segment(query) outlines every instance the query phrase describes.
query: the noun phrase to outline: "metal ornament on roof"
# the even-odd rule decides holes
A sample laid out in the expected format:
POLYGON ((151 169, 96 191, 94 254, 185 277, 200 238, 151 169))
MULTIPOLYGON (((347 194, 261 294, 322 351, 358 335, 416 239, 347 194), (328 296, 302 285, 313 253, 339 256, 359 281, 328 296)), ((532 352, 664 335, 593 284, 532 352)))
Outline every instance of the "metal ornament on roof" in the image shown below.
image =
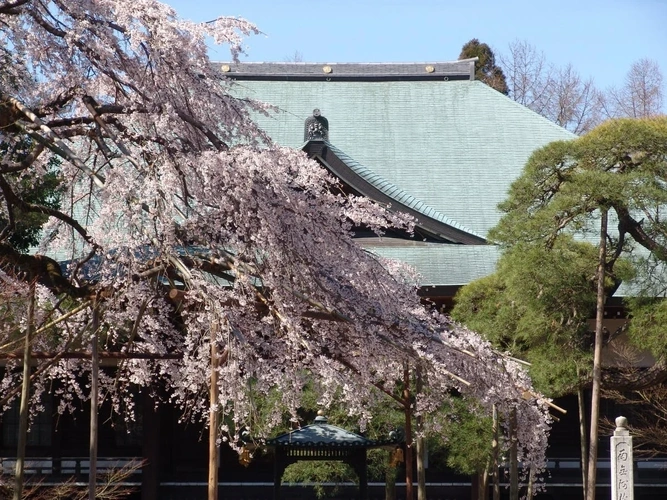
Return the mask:
POLYGON ((304 141, 317 140, 321 140, 328 141, 329 137, 329 124, 327 119, 321 115, 320 110, 317 108, 313 110, 313 114, 305 120, 304 131, 304 141))

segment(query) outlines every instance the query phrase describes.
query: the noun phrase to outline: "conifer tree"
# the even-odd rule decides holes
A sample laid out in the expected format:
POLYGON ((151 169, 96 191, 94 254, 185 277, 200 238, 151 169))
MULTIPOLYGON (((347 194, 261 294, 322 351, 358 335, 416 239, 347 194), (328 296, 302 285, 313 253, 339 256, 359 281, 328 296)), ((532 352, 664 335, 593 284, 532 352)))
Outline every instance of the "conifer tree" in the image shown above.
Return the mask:
POLYGON ((476 37, 463 45, 459 59, 479 58, 475 63, 475 78, 483 82, 498 91, 506 95, 508 94, 508 88, 504 73, 501 67, 496 64, 495 56, 493 51, 488 44, 480 42, 476 37))

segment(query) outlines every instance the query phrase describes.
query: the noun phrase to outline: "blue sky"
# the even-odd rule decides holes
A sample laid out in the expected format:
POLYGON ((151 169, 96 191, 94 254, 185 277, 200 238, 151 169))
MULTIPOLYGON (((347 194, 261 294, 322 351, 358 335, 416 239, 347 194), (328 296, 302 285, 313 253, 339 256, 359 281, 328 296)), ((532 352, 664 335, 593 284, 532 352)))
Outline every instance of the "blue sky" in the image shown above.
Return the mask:
MULTIPOLYGON (((232 0, 225 1, 201 0, 168 0, 180 16, 196 21, 206 21, 222 15, 242 17, 256 24, 263 34, 247 38, 247 61, 283 61, 298 50, 306 62, 419 62, 457 60, 462 45, 473 37, 487 43, 498 53, 506 51, 509 43, 516 39, 525 40, 544 52, 548 61, 560 66, 570 63, 585 77, 592 76, 600 89, 621 84, 632 62, 644 57, 657 61, 667 79, 667 0, 562 0, 549 2, 510 0, 497 1, 421 0, 232 0)), ((216 60, 229 60, 229 52, 217 47, 210 56, 216 60)))

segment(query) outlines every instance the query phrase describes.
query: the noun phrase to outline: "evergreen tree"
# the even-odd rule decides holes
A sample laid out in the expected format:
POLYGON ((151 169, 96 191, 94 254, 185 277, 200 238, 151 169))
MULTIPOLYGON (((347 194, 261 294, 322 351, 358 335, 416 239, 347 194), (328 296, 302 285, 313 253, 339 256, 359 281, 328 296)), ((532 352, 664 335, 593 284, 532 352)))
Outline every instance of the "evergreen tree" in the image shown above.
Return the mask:
POLYGON ((478 39, 473 38, 463 46, 458 59, 467 59, 477 57, 478 59, 475 63, 475 78, 483 82, 498 91, 506 95, 508 94, 508 88, 503 70, 496 63, 494 52, 486 43, 481 43, 478 39))
MULTIPOLYGON (((624 281, 636 297, 627 303, 632 317, 628 331, 639 347, 651 347, 658 360, 654 367, 642 371, 641 378, 632 366, 625 367, 630 377, 622 381, 622 368, 617 371, 615 383, 642 387, 664 377, 667 352, 664 322, 667 250, 667 224, 662 215, 667 199, 667 116, 649 119, 625 119, 609 121, 577 140, 552 143, 532 154, 521 177, 513 183, 507 200, 499 206, 505 215, 488 236, 506 249, 495 274, 468 286, 461 292, 455 315, 486 334, 497 344, 536 361, 533 367, 549 376, 542 378, 536 370, 532 375, 547 381, 541 388, 553 391, 572 383, 574 373, 586 384, 593 378, 593 388, 599 385, 599 370, 591 368, 590 362, 582 365, 588 345, 585 323, 591 315, 596 298, 598 259, 604 267, 604 291, 608 299, 624 281), (606 215, 615 222, 615 230, 605 230, 606 215), (598 248, 588 241, 603 241, 607 244, 598 248)), ((597 439, 597 419, 592 410, 588 491, 589 500, 594 497, 594 469, 597 439)), ((601 344, 596 333, 596 348, 601 344)))

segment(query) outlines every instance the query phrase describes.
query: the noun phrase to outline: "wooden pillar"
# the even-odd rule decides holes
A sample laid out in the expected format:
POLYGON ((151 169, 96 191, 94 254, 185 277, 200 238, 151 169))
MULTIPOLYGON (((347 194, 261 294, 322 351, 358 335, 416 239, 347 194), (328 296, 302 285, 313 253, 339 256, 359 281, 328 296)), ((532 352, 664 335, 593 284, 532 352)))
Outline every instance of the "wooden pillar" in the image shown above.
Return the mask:
MULTIPOLYGON (((578 404, 579 420, 580 446, 581 467, 584 498, 587 492, 587 483, 588 475, 587 471, 588 467, 588 449, 587 432, 588 432, 586 420, 585 397, 584 389, 580 387, 577 391, 578 404)), ((581 375, 578 368, 577 371, 578 378, 581 379, 581 375)))
POLYGON ((274 468, 274 500, 280 500, 280 492, 282 476, 287 466, 287 460, 286 462, 285 452, 278 446, 275 447, 274 468))
POLYGON ((479 500, 479 478, 477 473, 475 473, 470 476, 471 480, 471 484, 470 497, 471 500, 479 500))
POLYGON ((368 485, 367 462, 367 450, 364 448, 354 453, 354 459, 352 465, 358 477, 359 482, 358 495, 359 500, 368 500, 368 485))
MULTIPOLYGON (((417 470, 417 484, 418 482, 417 494, 418 500, 427 500, 426 491, 426 481, 425 470, 427 463, 427 453, 426 444, 424 436, 424 422, 423 416, 420 412, 415 418, 417 431, 416 446, 417 470)), ((415 372, 415 392, 418 396, 423 390, 423 382, 421 365, 417 365, 415 372)))
POLYGON ((493 458, 492 462, 493 472, 492 471, 493 479, 493 500, 500 500, 499 460, 499 426, 497 405, 493 404, 493 431, 492 452, 493 458))

